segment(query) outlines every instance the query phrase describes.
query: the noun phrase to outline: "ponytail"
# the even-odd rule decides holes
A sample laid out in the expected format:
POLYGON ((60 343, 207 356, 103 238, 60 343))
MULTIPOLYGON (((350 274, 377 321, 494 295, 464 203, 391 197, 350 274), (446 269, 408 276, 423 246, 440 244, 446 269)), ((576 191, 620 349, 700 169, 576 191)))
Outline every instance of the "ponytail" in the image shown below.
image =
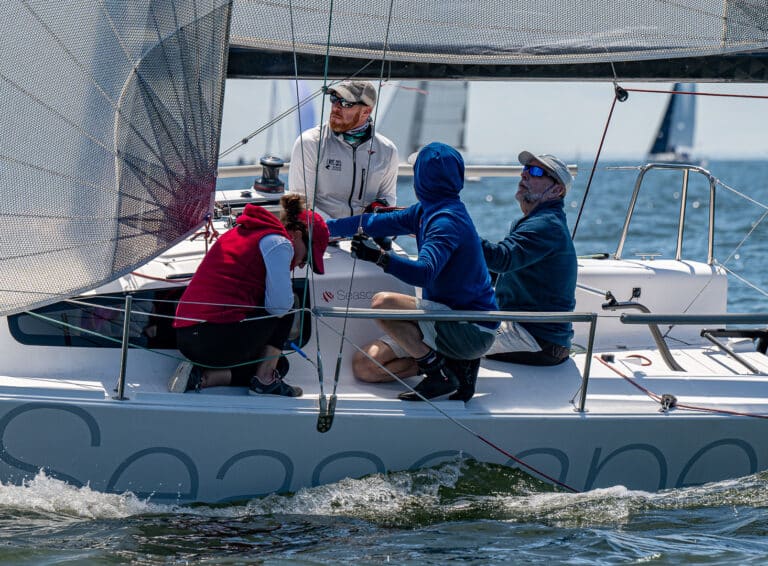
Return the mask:
POLYGON ((300 230, 303 234, 307 235, 307 226, 304 221, 298 218, 305 209, 305 201, 302 195, 294 193, 288 193, 281 197, 280 202, 281 207, 280 220, 287 230, 300 230))

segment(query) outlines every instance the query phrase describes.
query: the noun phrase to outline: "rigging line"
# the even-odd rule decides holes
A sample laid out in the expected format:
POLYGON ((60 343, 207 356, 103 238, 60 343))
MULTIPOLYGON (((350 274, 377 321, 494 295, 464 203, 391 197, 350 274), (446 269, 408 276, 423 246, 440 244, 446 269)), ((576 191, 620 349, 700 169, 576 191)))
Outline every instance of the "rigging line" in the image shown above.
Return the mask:
MULTIPOLYGON (((768 419, 768 415, 723 409, 712 408, 703 406, 686 404, 677 402, 673 407, 692 411, 739 416, 763 419, 768 419)), ((644 393, 650 398, 655 401, 661 403, 663 396, 656 393, 650 390, 638 383, 613 365, 608 362, 603 360, 601 356, 595 355, 594 359, 600 362, 637 389, 644 393)))
MULTIPOLYGON (((375 107, 370 144, 367 161, 367 169, 369 173, 363 180, 362 198, 366 195, 367 184, 370 178, 370 166, 374 148, 376 123, 380 106, 380 95, 383 77, 385 68, 389 34, 391 27, 394 0, 390 0, 388 18, 385 33, 377 94, 377 103, 375 107)), ((341 335, 334 374, 333 386, 331 396, 335 397, 339 381, 342 361, 344 341, 347 329, 348 319, 346 315, 343 319, 341 335)), ((351 304, 352 289, 357 261, 356 256, 353 260, 353 265, 349 280, 345 307, 347 314, 351 304)), ((363 212, 366 206, 363 206, 358 223, 358 232, 362 232, 363 212)), ((360 205, 365 205, 363 200, 360 205)))
POLYGON ((590 174, 574 225, 571 237, 573 241, 575 239, 580 219, 582 215, 591 185, 603 147, 607 133, 612 117, 616 103, 622 95, 620 94, 621 88, 617 85, 614 90, 614 96, 598 148, 590 173, 590 174))
POLYGON ((490 447, 526 469, 543 478, 574 493, 579 493, 577 490, 547 474, 541 471, 497 445, 447 413, 447 412, 430 400, 424 397, 407 383, 380 363, 361 348, 350 339, 342 334, 325 321, 321 317, 316 315, 318 322, 323 324, 333 332, 340 336, 341 340, 347 342, 356 350, 362 354, 396 381, 411 391, 414 392, 426 403, 451 422, 490 447))
POLYGON ((724 270, 726 270, 729 274, 733 276, 744 284, 752 288, 752 289, 765 296, 768 297, 768 292, 755 284, 751 282, 742 276, 725 266, 722 266, 724 270))
POLYGON ((324 92, 322 87, 271 119, 260 127, 253 131, 237 142, 229 147, 219 154, 219 159, 225 157, 234 151, 246 144, 254 137, 262 133, 293 113, 303 106, 309 103, 324 92))
MULTIPOLYGON (((49 323, 55 326, 59 326, 93 336, 112 343, 118 344, 122 344, 122 338, 117 338, 92 330, 52 318, 37 312, 31 311, 24 311, 24 313, 38 319, 49 323)), ((129 345, 132 349, 141 350, 163 357, 169 358, 178 361, 185 361, 187 358, 167 353, 135 343, 129 341, 129 345)), ((268 356, 250 361, 224 366, 214 366, 196 363, 195 365, 211 369, 229 369, 248 365, 269 359, 273 359, 280 356, 268 356)), ((153 312, 150 316, 155 316, 153 312)), ((81 335, 77 338, 83 338, 81 335)))
MULTIPOLYGON (((328 133, 324 122, 325 110, 325 101, 321 104, 320 121, 314 167, 314 173, 312 203, 305 203, 315 215, 320 160, 324 136, 328 133)), ((319 329, 316 322, 315 342, 316 346, 316 361, 315 365, 319 383, 319 410, 320 416, 327 412, 327 407, 324 389, 324 376, 319 329)), ((334 0, 330 0, 328 15, 328 23, 326 41, 326 49, 324 61, 322 93, 327 92, 332 27, 333 21, 333 6, 334 0)), ((305 153, 303 135, 300 135, 299 139, 302 164, 302 173, 305 196, 305 200, 308 199, 308 190, 306 178, 306 172, 305 153)), ((295 43, 295 30, 293 26, 293 4, 290 0, 292 44, 295 76, 298 76, 298 67, 295 43)), ((314 274, 314 270, 309 269, 309 280, 313 304, 317 303, 317 295, 314 274)), ((309 237, 310 254, 312 245, 312 229, 310 226, 309 237)))
MULTIPOLYGON (((297 56, 293 0, 289 0, 289 18, 291 33, 291 41, 294 72, 294 82, 296 106, 299 128, 299 142, 301 149, 302 173, 304 179, 305 195, 305 206, 311 206, 307 203, 306 174, 303 145, 303 135, 304 129, 301 122, 301 114, 298 110, 304 101, 300 101, 299 87, 298 60, 297 56)), ((300 301, 302 312, 299 317, 299 344, 303 343, 304 323, 310 286, 305 284, 302 289, 302 295, 300 301)), ((315 367, 319 377, 321 398, 323 394, 322 368, 320 357, 318 353, 318 361, 315 367)), ((308 227, 308 241, 309 245, 308 254, 312 254, 313 224, 308 227)), ((314 290, 314 273, 310 266, 308 272, 310 282, 314 290)), ((315 332, 316 350, 320 352, 320 346, 318 332, 315 332)), ((310 101, 325 90, 320 89, 310 97, 310 101)), ((321 124, 323 116, 323 109, 321 104, 321 124)), ((316 301, 316 294, 313 292, 312 300, 316 301)), ((310 208, 314 214, 314 201, 310 208)), ((319 140, 318 142, 318 160, 319 158, 319 140)))
POLYGON ((724 183, 718 179, 716 179, 716 183, 721 186, 725 189, 730 191, 758 207, 768 211, 768 205, 762 203, 728 185, 724 183))
MULTIPOLYGON (((734 248, 723 262, 717 262, 723 269, 727 269, 729 273, 734 273, 726 267, 726 265, 746 242, 750 238, 753 233, 768 215, 768 209, 766 209, 761 216, 758 221, 754 223, 751 229, 746 233, 742 239, 734 248)), ((708 287, 714 278, 714 273, 691 299, 687 306, 683 310, 684 314, 692 307, 695 302, 708 287)), ((672 331, 673 326, 671 326, 665 335, 672 331)))
POLYGON ((649 93, 682 95, 697 96, 709 96, 716 97, 737 98, 760 99, 768 99, 768 95, 753 95, 741 94, 701 92, 679 91, 660 90, 648 89, 642 89, 626 88, 625 90, 628 92, 649 93))
POLYGON ((763 221, 768 215, 768 210, 765 210, 759 219, 754 223, 749 231, 745 234, 743 238, 734 248, 722 264, 724 266, 729 263, 729 262, 738 251, 746 242, 750 238, 753 233, 760 225, 763 221))
MULTIPOLYGON (((176 304, 183 302, 183 304, 241 308, 246 307, 250 309, 262 309, 267 310, 262 306, 254 306, 238 304, 215 303, 211 303, 192 301, 168 300, 145 298, 132 298, 135 303, 141 302, 153 304, 155 303, 176 304)), ((64 299, 62 302, 75 305, 97 308, 119 312, 124 312, 124 308, 117 306, 111 306, 108 304, 88 301, 90 296, 84 299, 86 300, 73 298, 69 299, 64 299)), ((291 308, 284 315, 270 314, 246 317, 240 322, 247 321, 266 320, 266 319, 292 315, 304 309, 291 308)), ((149 316, 155 316, 159 318, 176 319, 199 323, 207 322, 203 319, 201 319, 172 315, 167 315, 160 313, 140 313, 149 316)), ((98 295, 98 299, 111 299, 117 302, 123 301, 125 297, 122 295, 98 295)))
MULTIPOLYGON (((222 152, 219 156, 220 159, 231 153, 247 143, 253 138, 294 112, 298 109, 324 93, 325 85, 313 93, 300 101, 297 105, 292 106, 240 140, 222 152)), ((374 62, 374 60, 369 60, 353 73, 345 77, 342 80, 350 79, 358 76, 374 62)), ((322 115, 325 107, 321 107, 321 118, 320 122, 322 123, 322 115)), ((295 69, 298 62, 294 61, 295 69)))

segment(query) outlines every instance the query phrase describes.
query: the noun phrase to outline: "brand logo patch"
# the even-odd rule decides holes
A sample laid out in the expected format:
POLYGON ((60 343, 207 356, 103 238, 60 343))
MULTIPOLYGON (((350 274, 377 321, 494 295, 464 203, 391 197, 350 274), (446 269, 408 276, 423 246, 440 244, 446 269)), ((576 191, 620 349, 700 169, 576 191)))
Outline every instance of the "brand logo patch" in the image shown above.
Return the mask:
POLYGON ((330 159, 330 157, 327 161, 325 168, 329 170, 336 171, 341 171, 342 167, 342 163, 341 160, 335 159, 330 159))

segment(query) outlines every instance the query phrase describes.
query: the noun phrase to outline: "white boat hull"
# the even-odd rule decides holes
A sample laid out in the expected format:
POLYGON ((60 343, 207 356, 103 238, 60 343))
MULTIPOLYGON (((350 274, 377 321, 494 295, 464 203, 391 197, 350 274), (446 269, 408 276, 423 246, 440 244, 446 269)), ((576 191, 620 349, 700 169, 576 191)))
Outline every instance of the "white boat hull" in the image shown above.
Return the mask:
MULTIPOLYGON (((768 358, 749 341, 735 341, 734 347, 758 369, 758 374, 697 336, 701 327, 677 326, 668 335, 675 345, 671 357, 687 371, 675 373, 667 367, 646 326, 623 324, 618 313, 601 309, 604 298, 579 290, 576 310, 600 313, 584 413, 576 410, 586 360, 583 352, 558 367, 540 368, 484 360, 475 397, 468 403, 440 400, 433 405, 398 401, 403 384, 363 384, 352 378, 351 359, 354 347, 381 335, 374 321, 319 317, 303 350, 310 362, 293 353, 287 381, 305 389, 300 399, 249 396, 244 388, 224 387, 183 394, 169 393, 165 386, 179 358, 178 351, 129 350, 126 364, 125 399, 114 399, 120 364, 120 348, 31 346, 19 343, 5 322, 0 327, 0 346, 4 354, 0 379, 0 480, 19 484, 43 470, 53 477, 104 492, 130 492, 157 500, 217 502, 288 491, 351 477, 429 466, 458 456, 513 466, 512 455, 553 480, 578 491, 622 484, 631 489, 658 490, 732 478, 768 469, 768 450, 762 418, 673 409, 663 414, 658 403, 629 383, 641 384, 657 394, 672 393, 681 403, 754 415, 768 415, 768 358), (332 390, 343 327, 346 339, 342 350, 335 418, 330 432, 317 432, 319 393, 316 347, 322 352, 325 394, 332 390)), ((689 304, 689 313, 725 313, 727 286, 724 275, 712 266, 695 262, 580 260, 580 284, 611 290, 617 297, 628 298, 634 288, 641 288, 641 300, 654 312, 668 312, 671 305, 689 304)), ((317 307, 369 307, 371 295, 382 289, 413 291, 372 265, 357 263, 353 285, 348 282, 351 264, 347 243, 330 249, 324 277, 316 278, 310 302, 317 307)), ((149 264, 143 272, 159 278, 189 271, 197 256, 181 247, 149 264)), ((161 284, 129 275, 99 292, 123 291, 161 284)), ((587 345, 588 325, 577 324, 575 344, 587 345)))

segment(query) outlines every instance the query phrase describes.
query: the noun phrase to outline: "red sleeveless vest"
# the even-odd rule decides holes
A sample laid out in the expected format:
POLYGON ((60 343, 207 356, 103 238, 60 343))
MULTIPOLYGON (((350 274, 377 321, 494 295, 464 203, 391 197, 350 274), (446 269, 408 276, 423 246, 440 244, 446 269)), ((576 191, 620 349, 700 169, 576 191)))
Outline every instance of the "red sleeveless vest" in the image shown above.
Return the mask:
POLYGON ((261 239, 268 234, 278 234, 290 239, 284 225, 271 213, 258 205, 248 204, 238 219, 238 225, 220 236, 207 253, 182 296, 176 311, 176 319, 173 326, 177 328, 195 325, 199 320, 214 323, 226 323, 237 322, 248 317, 254 307, 264 305, 266 269, 259 245, 261 239))

